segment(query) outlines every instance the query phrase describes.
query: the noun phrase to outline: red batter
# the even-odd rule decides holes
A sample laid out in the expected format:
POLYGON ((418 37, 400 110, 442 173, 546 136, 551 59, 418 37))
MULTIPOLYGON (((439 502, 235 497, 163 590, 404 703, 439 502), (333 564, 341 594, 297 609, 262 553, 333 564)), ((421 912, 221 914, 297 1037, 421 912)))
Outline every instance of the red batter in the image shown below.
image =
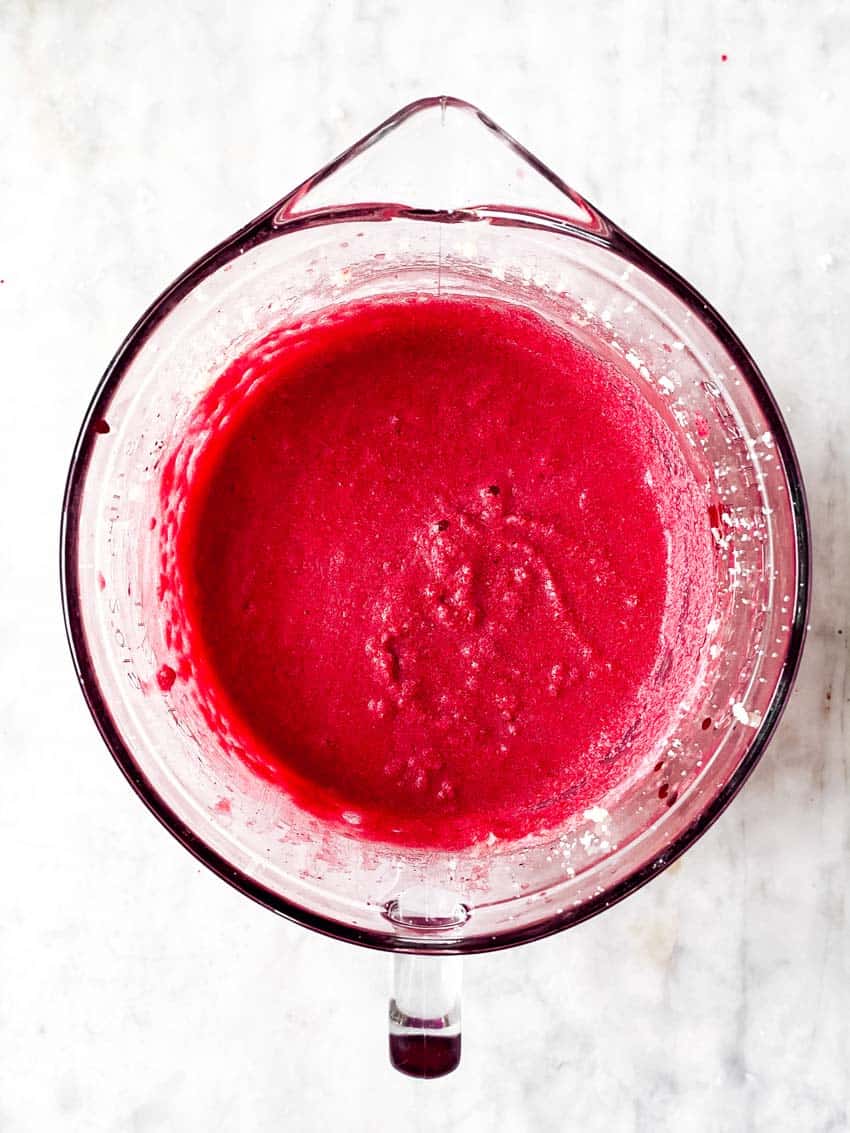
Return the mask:
POLYGON ((626 376, 539 316, 491 300, 405 297, 345 307, 312 324, 278 331, 227 370, 200 410, 227 416, 200 451, 186 495, 176 554, 194 677, 211 720, 227 719, 254 761, 310 810, 355 823, 366 836, 448 847, 488 836, 517 837, 599 800, 644 758, 688 689, 698 663, 713 590, 711 542, 705 502, 672 431, 626 376))

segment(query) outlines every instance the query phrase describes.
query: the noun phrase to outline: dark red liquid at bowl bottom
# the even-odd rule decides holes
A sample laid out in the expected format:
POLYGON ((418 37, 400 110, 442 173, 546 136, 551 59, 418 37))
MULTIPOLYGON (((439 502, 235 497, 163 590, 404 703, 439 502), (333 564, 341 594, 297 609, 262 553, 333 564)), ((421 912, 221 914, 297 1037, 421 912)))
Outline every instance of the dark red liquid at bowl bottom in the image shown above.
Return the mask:
POLYGON ((406 1035, 389 1034, 389 1054, 391 1063, 394 1068, 411 1077, 423 1079, 432 1079, 441 1077, 455 1070, 460 1064, 462 1043, 460 1034, 445 1036, 431 1033, 425 1029, 421 1033, 406 1035))
POLYGON ((209 721, 233 737, 245 758, 310 811, 355 825, 365 836, 439 847, 522 835, 595 803, 632 773, 664 732, 695 677, 715 590, 707 501, 670 426, 625 373, 559 328, 524 309, 484 299, 405 296, 341 307, 309 323, 278 329, 227 369, 204 400, 183 440, 193 459, 171 458, 163 480, 163 500, 183 514, 169 570, 187 650, 173 666, 188 674, 209 721))

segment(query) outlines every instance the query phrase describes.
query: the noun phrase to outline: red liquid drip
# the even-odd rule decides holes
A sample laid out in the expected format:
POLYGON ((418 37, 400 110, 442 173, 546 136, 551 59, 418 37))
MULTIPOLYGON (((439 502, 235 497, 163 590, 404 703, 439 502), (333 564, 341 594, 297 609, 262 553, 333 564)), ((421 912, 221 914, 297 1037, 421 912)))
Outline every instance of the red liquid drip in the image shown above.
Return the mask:
POLYGON ((200 407, 193 444, 200 449, 190 484, 168 468, 163 494, 186 497, 175 563, 192 673, 211 725, 227 720, 255 766, 315 813, 355 823, 365 836, 446 847, 490 836, 515 837, 595 803, 633 771, 669 720, 694 677, 714 589, 706 502, 669 427, 626 376, 569 336, 529 312, 490 300, 406 298, 351 305, 312 325, 277 332, 228 369, 200 407))
POLYGON ((156 673, 156 678, 157 684, 161 691, 166 692, 170 691, 174 684, 177 676, 175 670, 168 665, 162 665, 156 673))

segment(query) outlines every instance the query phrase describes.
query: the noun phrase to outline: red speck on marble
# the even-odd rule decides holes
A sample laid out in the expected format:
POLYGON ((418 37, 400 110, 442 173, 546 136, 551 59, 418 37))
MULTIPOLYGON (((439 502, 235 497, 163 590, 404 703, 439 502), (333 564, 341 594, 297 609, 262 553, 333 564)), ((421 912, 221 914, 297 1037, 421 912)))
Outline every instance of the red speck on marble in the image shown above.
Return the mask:
POLYGON ((162 692, 168 692, 174 685, 177 675, 176 671, 170 665, 162 665, 156 675, 156 679, 158 686, 162 692))
POLYGON ((728 56, 726 53, 722 53, 724 54, 721 54, 721 61, 724 62, 728 61, 728 56))
POLYGON ((217 813, 224 815, 231 815, 231 804, 229 799, 225 798, 221 798, 215 805, 214 810, 217 813))
POLYGON ((156 528, 157 524, 157 521, 155 517, 151 517, 149 521, 149 528, 152 532, 156 528))
POLYGON ((100 572, 98 572, 97 577, 97 583, 100 590, 103 591, 106 587, 106 581, 104 575, 100 572))

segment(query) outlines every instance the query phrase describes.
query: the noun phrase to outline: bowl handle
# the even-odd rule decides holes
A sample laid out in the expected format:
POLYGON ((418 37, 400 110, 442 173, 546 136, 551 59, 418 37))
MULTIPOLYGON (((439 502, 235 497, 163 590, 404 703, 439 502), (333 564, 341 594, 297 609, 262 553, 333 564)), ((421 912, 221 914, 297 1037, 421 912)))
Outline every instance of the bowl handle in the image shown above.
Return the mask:
POLYGON ((426 1079, 441 1077, 456 1069, 461 1059, 461 1004, 462 960, 461 956, 439 956, 415 954, 396 954, 393 958, 393 986, 389 1006, 389 1057, 394 1068, 411 1077, 426 1079))

